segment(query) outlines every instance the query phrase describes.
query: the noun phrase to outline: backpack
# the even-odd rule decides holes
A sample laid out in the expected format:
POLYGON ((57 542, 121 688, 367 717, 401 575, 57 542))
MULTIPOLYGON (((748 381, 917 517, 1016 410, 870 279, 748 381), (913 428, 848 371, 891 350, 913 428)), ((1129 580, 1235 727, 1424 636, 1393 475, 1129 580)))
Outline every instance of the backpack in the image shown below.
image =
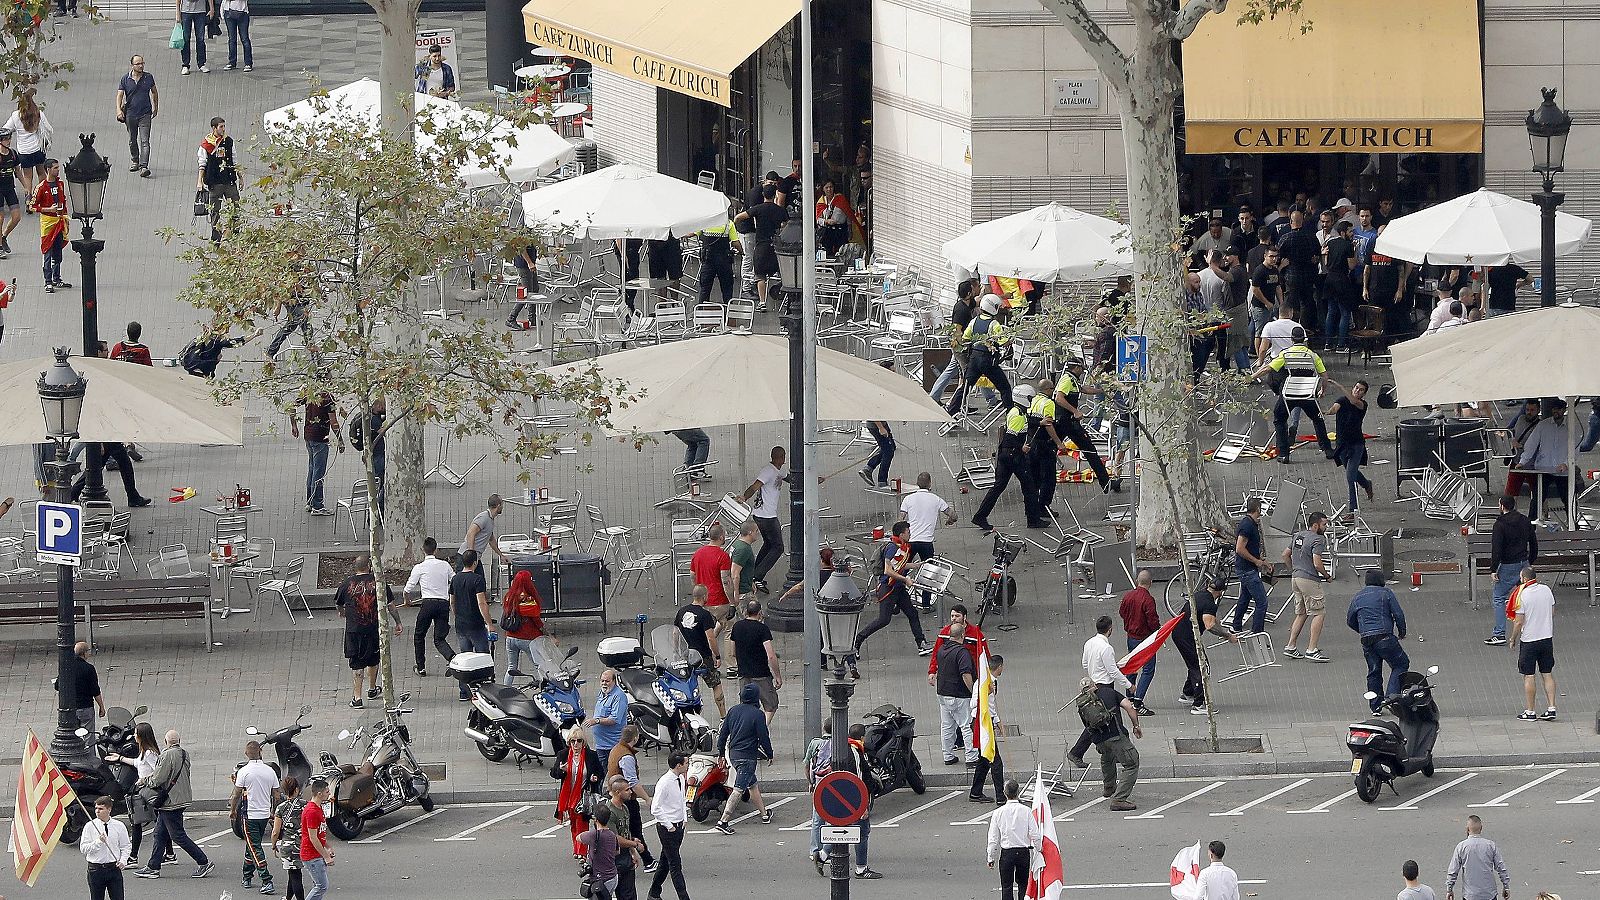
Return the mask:
POLYGON ((352 416, 349 422, 347 431, 350 445, 353 449, 359 452, 364 450, 363 441, 363 432, 362 421, 364 417, 360 416, 352 416))
POLYGON ((525 616, 520 612, 520 601, 509 601, 504 604, 499 623, 503 631, 508 633, 517 631, 523 628, 525 623, 525 616))
POLYGON ((200 338, 192 341, 185 346, 180 355, 180 365, 187 372, 194 375, 205 376, 204 365, 200 344, 200 338))
POLYGON ((1095 685, 1089 685, 1082 690, 1074 700, 1081 722, 1087 731, 1096 732, 1105 729, 1114 719, 1114 714, 1099 697, 1095 685))
POLYGON ((813 743, 808 768, 810 780, 813 786, 824 776, 832 772, 833 768, 831 760, 832 748, 832 737, 820 737, 813 743))

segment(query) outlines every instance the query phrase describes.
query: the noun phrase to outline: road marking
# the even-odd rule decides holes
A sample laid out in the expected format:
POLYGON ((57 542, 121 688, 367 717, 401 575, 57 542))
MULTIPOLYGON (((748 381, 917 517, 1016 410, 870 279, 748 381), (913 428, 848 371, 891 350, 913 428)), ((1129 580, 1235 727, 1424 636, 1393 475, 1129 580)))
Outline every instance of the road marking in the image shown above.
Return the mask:
POLYGON ((899 827, 900 822, 920 812, 924 811, 956 797, 966 792, 959 790, 953 791, 892 818, 886 822, 873 824, 873 829, 899 827))
MULTIPOLYGON (((1170 887, 1169 882, 1146 882, 1142 883, 1113 883, 1091 884, 1072 884, 1064 885, 1064 889, 1069 890, 1104 889, 1136 888, 1165 888, 1170 887)), ((1237 884, 1244 885, 1259 885, 1268 883, 1265 879, 1240 879, 1237 884)))
POLYGON ((1328 807, 1342 800, 1354 796, 1357 791, 1353 788, 1320 804, 1312 808, 1300 810, 1287 810, 1288 814, 1322 813, 1328 811, 1328 807))
POLYGON ((207 845, 219 838, 233 834, 231 827, 222 831, 216 833, 196 840, 195 843, 201 845, 207 845))
POLYGON ((369 838, 349 842, 355 844, 371 844, 380 843, 382 838, 430 818, 444 811, 448 807, 436 807, 435 809, 419 816, 396 825, 369 838))
POLYGON ((1580 871, 1575 874, 1581 875, 1600 875, 1600 870, 1591 870, 1587 871, 1580 871))
POLYGON ((559 822, 542 831, 532 834, 522 836, 523 839, 533 839, 550 837, 558 831, 564 828, 569 828, 568 823, 563 822, 559 822))
POLYGON ((462 841, 474 841, 477 839, 470 836, 483 829, 520 814, 533 808, 533 804, 527 804, 514 809, 457 833, 448 837, 433 839, 437 842, 462 841))
POLYGON ((958 827, 963 826, 969 826, 986 825, 991 821, 993 812, 985 812, 969 820, 963 821, 950 822, 949 825, 958 827))
POLYGON ((1109 799, 1103 795, 1097 797, 1090 801, 1063 813, 1055 817, 1054 821, 1061 822, 1072 822, 1075 815, 1109 799))
POLYGON ((1142 814, 1125 816, 1124 819, 1153 819, 1164 818, 1163 812, 1224 785, 1224 782, 1217 781, 1174 801, 1163 805, 1142 814))
POLYGON ((1475 771, 1464 774, 1452 781, 1435 788, 1403 804, 1396 806, 1379 808, 1383 811, 1411 811, 1417 809, 1417 804, 1476 776, 1475 771))
MULTIPOLYGON (((787 796, 775 800, 767 805, 767 811, 770 812, 796 799, 794 796, 787 796)), ((735 825, 760 815, 759 808, 730 821, 729 825, 735 825)), ((699 834, 710 834, 719 833, 714 828, 699 830, 693 833, 699 834)))
POLYGON ((1597 787, 1568 800, 1558 801, 1558 805, 1589 803, 1597 802, 1590 798, 1600 793, 1600 787, 1597 787))
POLYGON ((1469 804, 1469 808, 1505 807, 1509 805, 1505 801, 1527 790, 1564 773, 1567 769, 1556 769, 1548 773, 1487 802, 1478 804, 1469 804))
POLYGON ((1301 779, 1257 799, 1225 812, 1211 813, 1210 816, 1241 816, 1246 811, 1258 805, 1290 791, 1309 782, 1310 778, 1301 778, 1301 779))

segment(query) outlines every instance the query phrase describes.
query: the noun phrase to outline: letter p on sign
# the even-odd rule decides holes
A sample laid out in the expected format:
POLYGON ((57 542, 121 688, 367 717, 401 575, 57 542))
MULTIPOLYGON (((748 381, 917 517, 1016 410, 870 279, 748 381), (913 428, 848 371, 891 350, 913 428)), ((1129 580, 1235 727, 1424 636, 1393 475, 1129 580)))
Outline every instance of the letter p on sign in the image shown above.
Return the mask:
POLYGON ((79 565, 81 552, 83 508, 79 505, 39 502, 37 510, 38 558, 40 562, 72 565, 79 565))

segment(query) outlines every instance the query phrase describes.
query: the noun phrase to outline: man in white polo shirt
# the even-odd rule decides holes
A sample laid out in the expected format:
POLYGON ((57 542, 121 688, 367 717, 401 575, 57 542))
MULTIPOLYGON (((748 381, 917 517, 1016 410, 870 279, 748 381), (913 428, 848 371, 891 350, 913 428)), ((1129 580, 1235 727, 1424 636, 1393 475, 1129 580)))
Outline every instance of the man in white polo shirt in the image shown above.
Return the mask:
POLYGON ((767 593, 766 576, 782 556, 785 548, 779 516, 780 483, 787 481, 790 470, 786 463, 786 451, 782 446, 772 447, 770 462, 759 471, 756 480, 739 496, 742 503, 758 495, 758 501, 751 511, 764 541, 752 567, 753 588, 762 593, 767 593))
POLYGON ((1537 580, 1533 568, 1525 566, 1520 573, 1521 583, 1511 594, 1507 604, 1507 618, 1513 623, 1509 648, 1517 652, 1518 670, 1524 677, 1525 708, 1518 719, 1554 721, 1556 717, 1556 684, 1553 672, 1555 663, 1553 647, 1553 608, 1556 600, 1550 588, 1537 580), (1534 711, 1538 674, 1542 676, 1548 706, 1545 712, 1536 715, 1534 711))
MULTIPOLYGON (((916 480, 918 490, 907 495, 902 501, 900 508, 900 520, 908 522, 910 526, 909 538, 912 562, 930 559, 934 554, 934 539, 936 526, 942 514, 945 525, 955 525, 956 517, 951 506, 938 495, 931 491, 931 473, 921 471, 916 480)), ((920 604, 924 609, 932 608, 932 594, 924 590, 921 595, 920 604)))

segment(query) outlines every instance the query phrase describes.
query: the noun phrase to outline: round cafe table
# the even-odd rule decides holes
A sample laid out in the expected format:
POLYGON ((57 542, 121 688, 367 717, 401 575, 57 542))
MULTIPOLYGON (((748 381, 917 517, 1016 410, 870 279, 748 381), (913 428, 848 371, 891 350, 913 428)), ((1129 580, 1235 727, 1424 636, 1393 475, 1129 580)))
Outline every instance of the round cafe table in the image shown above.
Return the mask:
POLYGON ((549 80, 562 77, 571 73, 571 67, 565 64, 556 63, 527 66, 516 69, 513 74, 518 78, 526 80, 539 79, 549 80))
POLYGON ((558 59, 565 58, 565 53, 562 49, 553 47, 537 47, 530 51, 531 55, 545 58, 558 59))
POLYGON ((570 118, 584 114, 588 108, 586 104, 574 102, 562 102, 553 105, 551 109, 551 117, 558 119, 570 118))

